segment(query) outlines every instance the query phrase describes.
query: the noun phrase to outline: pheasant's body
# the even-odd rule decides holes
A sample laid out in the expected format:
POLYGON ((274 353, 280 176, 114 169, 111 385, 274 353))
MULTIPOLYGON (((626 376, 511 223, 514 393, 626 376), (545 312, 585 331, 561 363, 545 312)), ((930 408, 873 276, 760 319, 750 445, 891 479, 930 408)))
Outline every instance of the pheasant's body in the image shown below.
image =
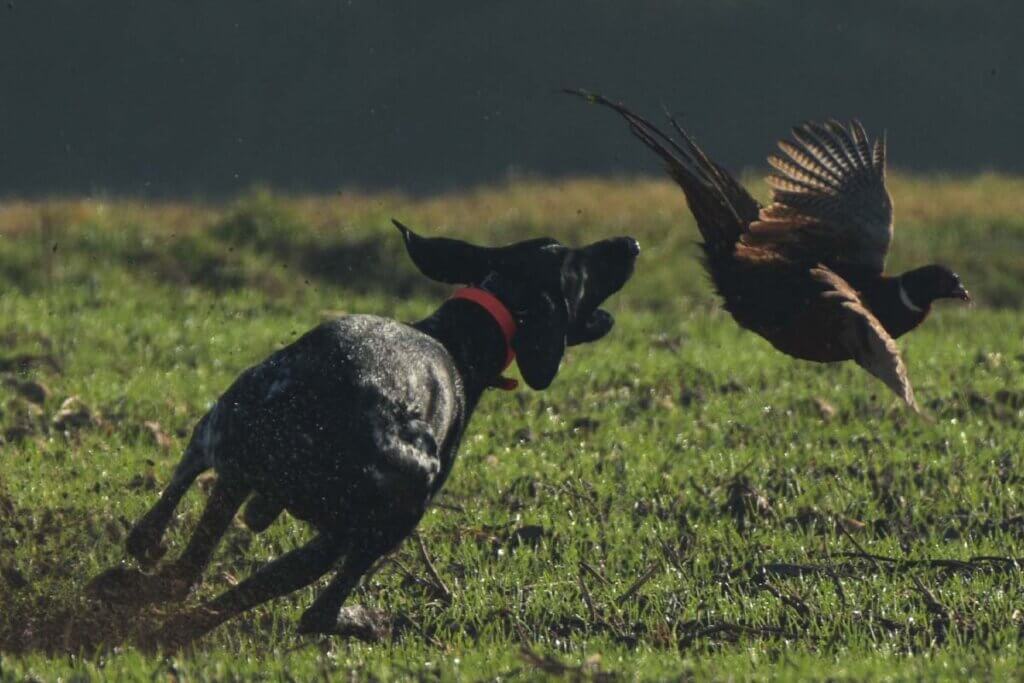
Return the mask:
MULTIPOLYGON (((740 326, 762 336, 780 351, 800 359, 818 362, 836 362, 854 359, 850 349, 835 342, 835 327, 841 314, 830 301, 821 299, 828 287, 807 275, 818 264, 794 262, 762 248, 740 245, 735 256, 715 264, 705 258, 705 266, 726 308, 740 326)), ((930 311, 930 306, 915 311, 906 307, 899 297, 899 277, 877 276, 858 268, 838 266, 831 269, 849 283, 867 309, 871 311, 888 334, 895 340, 922 324, 930 311)))
POLYGON ((723 168, 711 160, 677 123, 669 118, 679 142, 620 104, 582 91, 569 91, 617 111, 628 122, 634 135, 664 160, 667 171, 684 192, 703 239, 704 265, 724 305, 740 326, 761 335, 777 349, 796 358, 818 362, 854 361, 883 381, 911 407, 918 410, 904 364, 894 340, 919 326, 927 316, 934 298, 969 298, 956 275, 942 266, 927 266, 895 277, 883 274, 885 257, 893 235, 892 203, 885 186, 885 142, 877 139, 872 146, 862 126, 856 120, 846 127, 831 121, 823 125, 808 123, 793 130, 794 140, 778 143, 784 156, 770 156, 773 202, 764 208, 723 168))

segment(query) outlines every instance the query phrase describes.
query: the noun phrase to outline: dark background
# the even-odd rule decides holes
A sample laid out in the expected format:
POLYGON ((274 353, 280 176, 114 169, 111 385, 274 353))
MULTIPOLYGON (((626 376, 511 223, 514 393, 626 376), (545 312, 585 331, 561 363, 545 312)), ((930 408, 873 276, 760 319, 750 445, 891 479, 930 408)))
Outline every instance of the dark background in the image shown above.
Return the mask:
POLYGON ((755 166, 793 122, 812 117, 861 117, 871 132, 888 129, 891 162, 896 168, 969 172, 987 169, 1024 173, 1021 132, 1024 115, 1024 3, 923 0, 900 2, 785 2, 713 0, 456 1, 168 0, 0 0, 0 195, 68 193, 217 196, 264 184, 289 191, 328 191, 339 188, 394 188, 423 193, 498 180, 513 172, 544 176, 653 171, 658 168, 611 114, 556 93, 564 85, 592 87, 656 117, 662 104, 672 109, 715 156, 731 167, 755 166))

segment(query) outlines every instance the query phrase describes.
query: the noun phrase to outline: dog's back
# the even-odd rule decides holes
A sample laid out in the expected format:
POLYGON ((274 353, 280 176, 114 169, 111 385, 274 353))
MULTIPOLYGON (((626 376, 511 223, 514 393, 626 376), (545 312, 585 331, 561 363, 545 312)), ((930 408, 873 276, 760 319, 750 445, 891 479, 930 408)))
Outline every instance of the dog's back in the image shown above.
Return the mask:
POLYGON ((465 394, 450 355, 438 341, 406 324, 375 316, 355 315, 326 322, 242 374, 214 406, 193 436, 194 446, 205 449, 206 460, 220 475, 240 478, 255 490, 326 532, 336 525, 357 522, 352 513, 372 508, 367 502, 400 495, 403 507, 422 508, 448 471, 464 424, 465 394))

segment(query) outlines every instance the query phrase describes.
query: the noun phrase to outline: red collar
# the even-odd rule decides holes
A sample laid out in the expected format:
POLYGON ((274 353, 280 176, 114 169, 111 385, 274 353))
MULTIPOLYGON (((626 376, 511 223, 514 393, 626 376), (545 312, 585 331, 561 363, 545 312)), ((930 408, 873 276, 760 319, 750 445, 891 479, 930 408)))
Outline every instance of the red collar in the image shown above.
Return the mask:
MULTIPOLYGON (((465 287, 455 291, 450 298, 466 300, 473 302, 485 309, 499 326, 505 342, 506 355, 505 360, 500 372, 508 368, 516 356, 512 345, 512 341, 516 328, 515 320, 509 310, 497 297, 483 289, 472 287, 465 287)), ((519 386, 516 380, 499 376, 493 386, 506 390, 511 390, 519 386)))

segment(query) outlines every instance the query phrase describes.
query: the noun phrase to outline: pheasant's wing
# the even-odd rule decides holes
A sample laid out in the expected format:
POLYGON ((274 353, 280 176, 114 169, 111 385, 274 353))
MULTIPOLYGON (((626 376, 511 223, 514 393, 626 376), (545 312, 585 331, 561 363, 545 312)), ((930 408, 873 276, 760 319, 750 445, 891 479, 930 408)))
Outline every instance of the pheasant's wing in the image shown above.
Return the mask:
POLYGON ((773 203, 762 210, 743 238, 748 244, 770 246, 784 253, 794 253, 828 263, 840 262, 870 267, 881 272, 893 234, 893 206, 885 184, 885 137, 871 143, 862 125, 854 119, 847 128, 832 120, 824 124, 807 123, 793 129, 794 141, 780 141, 778 145, 783 154, 769 156, 768 161, 774 170, 766 179, 773 191, 773 203))
POLYGON ((908 377, 907 370, 896 343, 873 314, 864 306, 856 292, 846 281, 827 267, 820 265, 810 271, 811 276, 825 287, 822 297, 836 307, 834 312, 838 325, 839 340, 857 363, 875 377, 881 380, 911 408, 916 412, 921 413, 908 377))
POLYGON ((711 254, 730 254, 741 236, 759 216, 760 205, 732 175, 709 157, 670 114, 668 118, 678 141, 643 117, 635 113, 622 104, 588 91, 567 89, 565 92, 612 109, 625 119, 634 135, 664 161, 667 172, 683 190, 704 240, 705 249, 711 254))

